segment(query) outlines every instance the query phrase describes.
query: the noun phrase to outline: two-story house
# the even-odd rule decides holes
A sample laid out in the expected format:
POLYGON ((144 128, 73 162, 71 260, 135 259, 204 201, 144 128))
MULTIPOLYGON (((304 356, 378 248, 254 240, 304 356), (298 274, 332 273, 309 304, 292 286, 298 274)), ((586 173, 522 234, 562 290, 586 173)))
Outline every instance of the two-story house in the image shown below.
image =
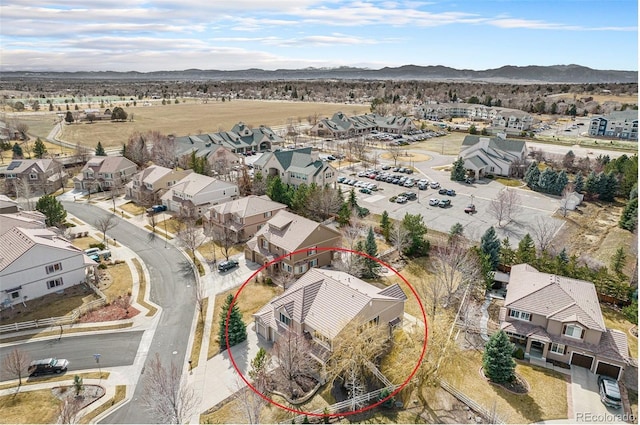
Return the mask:
POLYGON ((169 190, 160 198, 163 205, 166 205, 168 210, 184 216, 199 218, 206 212, 209 207, 235 199, 239 196, 239 191, 237 185, 196 173, 190 173, 169 188, 169 190))
POLYGON ((124 157, 120 156, 98 156, 90 158, 81 171, 81 173, 73 178, 75 190, 95 192, 109 190, 118 190, 128 183, 137 171, 137 167, 135 163, 124 157))
POLYGON ((288 255, 283 259, 270 265, 268 269, 271 273, 281 271, 293 275, 299 275, 314 267, 319 267, 331 264, 333 257, 333 252, 329 250, 317 250, 321 248, 341 247, 341 236, 340 232, 327 226, 305 218, 284 210, 281 210, 265 223, 247 243, 244 251, 246 260, 262 264, 267 264, 279 257, 288 255), (302 251, 293 255, 289 255, 297 251, 302 251))
POLYGON ((267 195, 260 196, 250 195, 249 196, 220 204, 210 207, 203 216, 203 224, 208 233, 215 235, 229 234, 231 240, 235 242, 243 242, 253 237, 258 230, 272 217, 279 211, 285 209, 287 205, 272 201, 267 195))
POLYGON ((320 187, 327 185, 335 185, 337 178, 337 171, 329 162, 319 159, 317 153, 313 153, 311 147, 291 150, 284 150, 265 153, 253 163, 256 172, 261 172, 265 177, 274 176, 278 176, 283 183, 296 187, 302 184, 310 185, 314 183, 320 187))
POLYGON ((315 268, 308 271, 280 295, 274 298, 253 315, 255 322, 255 332, 267 341, 275 341, 286 331, 306 336, 315 343, 311 353, 322 362, 326 360, 326 353, 332 351, 335 339, 347 326, 359 326, 370 324, 392 327, 401 325, 404 313, 404 304, 407 298, 398 283, 382 289, 361 280, 345 272, 315 268))
POLYGON ((187 175, 192 173, 192 170, 175 170, 155 165, 151 165, 133 176, 130 182, 126 184, 125 189, 127 198, 131 199, 138 203, 145 205, 150 205, 158 203, 162 195, 172 186, 187 175))
POLYGON ((71 243, 48 229, 15 227, 0 235, 0 301, 5 307, 37 298, 84 282, 90 272, 97 264, 71 243))
POLYGON ((9 192, 16 194, 21 191, 24 185, 28 186, 28 191, 32 194, 49 194, 63 187, 67 176, 64 166, 58 161, 53 159, 18 159, 10 162, 3 174, 6 180, 6 187, 9 192))
POLYGON ((629 354, 626 333, 606 328, 603 318, 594 284, 589 282, 541 272, 526 264, 512 266, 504 307, 500 311, 501 329, 505 331, 513 341, 524 347, 525 357, 533 361, 544 362, 554 360, 574 366, 585 367, 597 374, 603 374, 619 379, 624 370, 629 354))
POLYGON ((591 118, 588 131, 590 136, 601 136, 638 141, 638 110, 626 110, 624 111, 617 111, 607 115, 603 115, 595 116, 591 118))
POLYGON ((488 137, 473 135, 469 135, 464 138, 459 155, 464 161, 465 169, 474 173, 476 178, 489 174, 504 176, 509 176, 513 166, 525 166, 525 161, 527 154, 527 149, 525 141, 506 139, 503 134, 496 137, 488 137))

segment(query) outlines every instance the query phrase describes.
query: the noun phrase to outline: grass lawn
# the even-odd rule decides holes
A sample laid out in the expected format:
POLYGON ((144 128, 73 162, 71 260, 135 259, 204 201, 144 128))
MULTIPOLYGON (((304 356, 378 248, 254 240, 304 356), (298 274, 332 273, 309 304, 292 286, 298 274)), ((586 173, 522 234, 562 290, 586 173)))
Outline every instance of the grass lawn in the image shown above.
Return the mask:
MULTIPOLYGON (((215 258, 219 260, 224 258, 223 251, 222 247, 212 241, 208 241, 196 250, 207 259, 211 259, 215 258), (215 255, 213 254, 215 249, 215 255)), ((244 251, 243 245, 234 245, 229 248, 229 257, 237 254, 243 253, 244 251)))
MULTIPOLYGON (((175 235, 180 230, 181 222, 177 219, 171 216, 171 218, 161 221, 156 224, 156 230, 160 229, 164 232, 166 228, 166 232, 171 233, 175 235)), ((149 226, 149 227, 151 231, 151 226, 149 226)))
POLYGON ((488 383, 479 373, 482 362, 482 353, 475 351, 466 351, 461 353, 452 360, 451 365, 441 372, 441 376, 451 384, 490 411, 495 407, 498 414, 508 423, 529 423, 547 420, 567 418, 567 381, 564 375, 543 368, 539 368, 522 363, 518 363, 516 367, 516 373, 525 378, 531 387, 529 393, 522 395, 513 394, 497 386, 488 383))
POLYGON ((609 328, 619 330, 625 333, 627 337, 629 349, 629 353, 633 358, 638 359, 638 339, 629 333, 629 331, 634 325, 626 319, 620 311, 614 309, 609 306, 602 304, 601 308, 606 327, 609 328))
POLYGON ((145 208, 141 206, 137 205, 132 202, 129 202, 125 204, 122 204, 119 208, 135 216, 145 213, 145 208))
MULTIPOLYGON (((204 317, 199 317, 196 328, 194 338, 194 342, 192 348, 190 357, 191 363, 191 367, 195 369, 198 365, 202 344, 204 328, 204 317)), ((202 311, 206 314, 209 299, 207 298, 203 300, 203 306, 202 311)))
MULTIPOLYGON (((237 300, 237 304, 243 316, 244 323, 247 325, 247 332, 252 331, 248 328, 252 327, 253 319, 252 315, 257 311, 275 296, 282 293, 282 289, 276 286, 272 286, 250 282, 245 287, 237 300)), ((225 300, 229 294, 234 295, 238 289, 236 288, 217 295, 215 299, 215 305, 213 313, 213 320, 212 324, 207 358, 209 359, 219 353, 219 345, 218 334, 220 327, 220 316, 225 300)))
POLYGON ((77 238, 76 238, 72 240, 72 244, 78 248, 82 250, 84 250, 90 248, 90 244, 97 244, 103 242, 100 240, 98 240, 90 236, 85 237, 77 238))
POLYGON ((157 308, 147 303, 144 299, 146 290, 146 286, 147 282, 141 265, 139 261, 134 258, 132 261, 136 268, 139 278, 139 289, 137 297, 137 303, 145 307, 148 311, 146 316, 152 316, 156 314, 157 308))
POLYGON ((519 180, 506 178, 502 177, 496 177, 494 180, 504 185, 504 186, 513 187, 518 187, 523 185, 523 182, 519 180))
MULTIPOLYGON (((88 332, 96 332, 104 330, 114 330, 132 327, 134 323, 128 322, 130 323, 120 323, 113 325, 99 326, 68 329, 65 329, 63 334, 65 335, 77 333, 88 332)), ((9 343, 19 341, 26 341, 32 339, 56 335, 56 336, 60 334, 59 330, 54 331, 45 331, 33 334, 26 336, 20 336, 5 338, 0 339, 1 343, 9 343)))
POLYGON ((53 395, 50 388, 42 390, 28 391, 10 395, 0 396, 0 411, 2 411, 2 417, 1 422, 8 424, 49 424, 56 423, 57 415, 57 409, 61 401, 53 395))
POLYGON ((108 401, 92 411, 83 417, 78 423, 87 424, 93 419, 106 410, 125 398, 126 394, 126 385, 117 385, 114 396, 108 401))
POLYGON ((133 284, 132 276, 129 267, 126 263, 120 263, 108 266, 107 270, 110 274, 112 278, 112 282, 103 292, 107 297, 109 303, 121 296, 125 296, 131 293, 133 284))
MULTIPOLYGON (((405 304, 405 312, 421 320, 422 320, 422 313, 418 301, 411 290, 401 278, 394 274, 384 278, 382 280, 387 287, 395 283, 398 283, 408 298, 405 304)), ((420 270, 424 271, 427 267, 428 258, 419 258, 414 260, 413 260, 399 272, 414 288, 421 281, 421 277, 417 276, 420 270)), ((425 274, 427 281, 430 279, 431 275, 428 273, 425 274)))
MULTIPOLYGON (((73 376, 77 375, 84 379, 108 379, 110 372, 103 371, 102 373, 97 372, 81 373, 70 375, 56 375, 44 376, 28 381, 23 377, 22 383, 22 387, 32 385, 51 382, 68 381, 73 381, 73 376)), ((17 383, 13 383, 7 384, 0 385, 0 390, 16 387, 17 383)))

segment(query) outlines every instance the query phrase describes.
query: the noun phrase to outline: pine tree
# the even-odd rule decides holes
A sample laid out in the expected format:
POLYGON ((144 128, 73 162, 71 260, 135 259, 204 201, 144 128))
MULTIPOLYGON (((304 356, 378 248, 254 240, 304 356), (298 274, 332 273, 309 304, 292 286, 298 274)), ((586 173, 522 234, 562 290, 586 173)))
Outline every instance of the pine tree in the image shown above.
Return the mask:
POLYGON ((344 226, 349 224, 350 223, 351 215, 351 208, 350 210, 349 205, 347 202, 343 202, 339 211, 338 212, 338 216, 336 220, 337 220, 340 226, 344 226))
POLYGON ((448 243, 451 244, 456 242, 461 238, 463 237, 464 228, 461 223, 457 222, 450 228, 450 230, 448 236, 448 243))
POLYGON ((511 382, 514 377, 514 372, 516 364, 512 356, 514 350, 514 346, 509 340, 507 334, 501 330, 492 335, 485 347, 483 358, 483 368, 485 376, 495 383, 502 383, 511 382))
POLYGON ((495 230, 493 226, 490 226, 481 238, 481 242, 480 249, 482 253, 488 256, 489 265, 491 266, 492 270, 496 269, 499 263, 500 249, 500 242, 497 237, 495 230))
MULTIPOLYGON (((367 278, 371 279, 379 277, 380 264, 376 260, 364 257, 364 263, 365 269, 363 275, 366 279, 367 278)), ((376 258, 378 254, 378 250, 374 232, 372 227, 369 227, 369 229, 366 240, 364 246, 364 253, 372 257, 376 258)))
POLYGON ((606 174, 601 173, 601 183, 599 187, 599 199, 606 201, 613 201, 618 187, 618 182, 616 176, 613 172, 610 172, 606 174))
POLYGON ((38 199, 35 209, 45 215, 45 221, 47 226, 51 226, 60 227, 65 221, 67 213, 59 200, 53 195, 44 195, 38 199))
POLYGON ((585 184, 585 190, 587 194, 588 195, 593 196, 598 193, 598 183, 599 185, 597 174, 593 171, 591 171, 588 175, 585 184))
POLYGON ((358 206, 357 201, 356 193, 354 188, 351 188, 350 192, 349 193, 348 203, 351 209, 357 209, 358 206))
POLYGON ((527 233, 519 243, 518 248, 516 252, 516 263, 525 263, 530 264, 536 260, 536 251, 534 242, 531 236, 527 233))
POLYGON ((293 193, 291 200, 291 209, 296 213, 304 215, 303 213, 307 207, 307 202, 309 198, 310 189, 307 185, 303 183, 298 186, 293 193))
POLYGON ((564 189, 568 183, 568 177, 565 171, 561 170, 558 174, 555 183, 553 191, 553 194, 558 195, 562 194, 562 193, 564 189))
POLYGON ((418 214, 413 215, 408 213, 406 213, 402 221, 402 225, 407 231, 409 235, 409 243, 404 251, 404 255, 412 257, 417 257, 427 255, 429 248, 429 242, 424 239, 424 236, 427 232, 427 228, 424 223, 422 215, 418 214))
POLYGON ((389 242, 390 238, 391 226, 391 220, 390 220, 388 212, 386 210, 382 212, 380 225, 383 237, 384 237, 386 242, 389 242))
POLYGON ((619 275, 623 274, 623 269, 626 263, 626 255, 622 246, 620 246, 616 251, 611 261, 611 269, 619 275))
POLYGON ((631 199, 624 208, 619 221, 619 227, 632 232, 636 229, 638 220, 638 198, 636 197, 631 199))
POLYGON ((107 156, 107 155, 100 141, 99 141, 96 147, 95 152, 95 156, 107 156))
POLYGON ((44 156, 47 152, 47 148, 46 147, 40 138, 38 137, 35 142, 34 147, 34 153, 35 157, 40 159, 44 157, 44 156))
POLYGON ((220 314, 219 327, 219 334, 218 334, 220 350, 222 351, 237 344, 246 340, 247 336, 246 326, 242 319, 242 315, 236 303, 233 304, 229 318, 228 334, 229 344, 227 348, 226 333, 227 316, 234 299, 233 295, 229 294, 226 299, 220 314))
POLYGON ((579 172, 576 176, 574 182, 574 189, 576 193, 581 193, 584 188, 584 178, 581 172, 579 172))
POLYGON ((285 186, 278 175, 274 177, 270 177, 268 181, 266 193, 270 199, 275 202, 279 202, 290 206, 291 201, 288 195, 288 191, 286 186, 285 186))
POLYGON ((456 181, 465 181, 466 171, 464 167, 464 161, 460 156, 453 164, 453 166, 451 170, 451 180, 456 181))
POLYGON ((563 248, 559 254, 556 257, 554 261, 555 265, 554 273, 562 275, 566 275, 567 271, 567 267, 569 263, 569 257, 567 253, 566 248, 563 248))
POLYGON ((540 176, 540 171, 538 167, 538 163, 534 160, 529 166, 525 174, 524 180, 528 187, 534 190, 538 189, 538 183, 540 176))
POLYGON ((12 149, 13 153, 13 157, 14 159, 18 159, 23 158, 23 151, 20 145, 16 142, 13 146, 12 149))
POLYGON ((540 191, 547 193, 553 193, 555 186, 557 178, 557 173, 553 170, 547 167, 540 175, 537 186, 540 191))
POLYGON ((505 237, 501 242, 500 251, 500 258, 499 263, 505 266, 510 266, 514 264, 516 256, 515 257, 515 252, 511 246, 509 238, 505 237))

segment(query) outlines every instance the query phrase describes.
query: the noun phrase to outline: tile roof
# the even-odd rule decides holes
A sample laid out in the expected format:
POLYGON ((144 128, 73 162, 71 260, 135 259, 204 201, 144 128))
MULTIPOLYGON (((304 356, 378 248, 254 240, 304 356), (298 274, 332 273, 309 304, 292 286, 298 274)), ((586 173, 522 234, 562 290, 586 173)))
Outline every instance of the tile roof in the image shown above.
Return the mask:
POLYGON ((171 187, 169 191, 162 196, 162 199, 170 199, 173 195, 173 191, 183 192, 189 195, 195 196, 201 191, 206 188, 214 189, 219 188, 233 188, 238 186, 234 184, 226 182, 207 176, 196 173, 190 173, 171 187))
MULTIPOLYGON (((515 153, 519 154, 525 146, 526 142, 522 140, 505 139, 498 137, 490 137, 488 147, 500 151, 512 154, 515 153)), ((462 145, 461 150, 465 147, 469 147, 475 145, 480 142, 481 139, 487 139, 487 136, 467 135, 464 139, 462 145)))
POLYGON ((539 272, 534 268, 526 264, 512 266, 505 303, 506 307, 517 309, 544 316, 549 319, 565 322, 576 321, 589 328, 603 332, 606 330, 594 284, 590 282, 539 272))
POLYGON ((273 317, 279 309, 284 308, 289 316, 297 322, 307 324, 312 328, 332 339, 349 323, 354 320, 373 299, 395 302, 406 300, 406 295, 398 288, 389 288, 381 289, 359 279, 344 272, 316 268, 312 268, 295 282, 281 295, 273 299, 258 311, 255 316, 265 317, 267 313, 273 317))
POLYGON ((0 236, 0 271, 5 269, 17 259, 19 258, 33 247, 37 245, 41 245, 75 252, 79 254, 83 254, 81 250, 73 245, 67 240, 59 236, 55 233, 47 229, 35 228, 21 228, 15 227, 0 236))
POLYGON ((286 205, 273 201, 266 195, 260 196, 250 195, 248 196, 220 204, 210 207, 206 215, 209 216, 213 210, 219 214, 233 214, 242 217, 249 217, 278 209, 282 209, 286 208, 286 205))
POLYGON ((46 228, 45 215, 37 211, 21 211, 16 213, 0 214, 0 235, 4 234, 15 227, 28 228, 38 228, 42 229, 46 228))

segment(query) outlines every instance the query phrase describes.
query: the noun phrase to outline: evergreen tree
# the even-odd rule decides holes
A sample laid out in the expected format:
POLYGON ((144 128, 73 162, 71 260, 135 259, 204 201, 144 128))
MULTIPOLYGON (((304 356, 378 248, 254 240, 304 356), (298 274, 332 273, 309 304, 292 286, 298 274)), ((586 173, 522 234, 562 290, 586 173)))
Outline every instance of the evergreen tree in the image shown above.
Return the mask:
POLYGON ((557 173, 550 168, 546 168, 540 175, 538 182, 538 189, 543 192, 548 193, 553 193, 554 191, 557 178, 557 173))
POLYGON ((538 167, 538 163, 534 160, 529 166, 525 173, 524 180, 528 187, 536 191, 538 187, 538 183, 540 176, 540 171, 538 167))
POLYGON ((450 179, 454 181, 464 181, 466 176, 466 171, 464 167, 464 161, 460 156, 453 164, 453 166, 451 170, 451 175, 450 179))
POLYGON ((338 216, 336 220, 337 220, 340 226, 344 226, 349 224, 350 223, 351 215, 351 208, 350 210, 349 205, 347 202, 343 202, 339 211, 338 212, 338 216))
POLYGON ((354 187, 353 189, 352 187, 349 193, 348 202, 348 203, 351 209, 357 209, 358 207, 357 199, 355 191, 354 187))
POLYGON ((310 189, 305 183, 300 184, 292 195, 291 200, 291 209, 295 212, 299 214, 303 215, 307 207, 307 202, 309 198, 310 189))
POLYGON ((482 253, 488 256, 488 260, 492 270, 496 269, 499 263, 500 251, 500 242, 497 237, 495 230, 491 225, 483 235, 481 239, 480 249, 482 253))
POLYGON ((476 126, 472 124, 469 128, 469 134, 474 135, 478 134, 477 133, 477 129, 476 126))
POLYGON ((531 236, 527 233, 519 243, 518 248, 516 252, 516 262, 520 264, 521 263, 525 263, 530 264, 536 260, 536 251, 534 242, 531 236))
MULTIPOLYGON (((372 227, 369 227, 369 229, 366 240, 364 246, 364 253, 372 257, 376 258, 378 254, 378 250, 374 232, 372 227)), ((365 270, 363 276, 370 279, 376 278, 379 276, 380 264, 375 260, 365 257, 364 262, 365 270)))
POLYGON ((382 212, 380 225, 382 234, 385 239, 386 242, 389 242, 390 238, 391 226, 391 220, 390 220, 388 212, 386 210, 382 212))
POLYGON ((560 252, 555 259, 555 266, 554 273, 556 274, 565 275, 567 267, 569 263, 569 257, 567 253, 566 248, 563 248, 560 252))
POLYGON ((616 251, 614 255, 611 260, 611 268, 616 274, 621 275, 623 274, 623 270, 626 263, 626 255, 622 246, 620 246, 616 251))
POLYGON ((628 202, 624 208, 619 221, 619 227, 632 232, 636 229, 638 220, 638 200, 637 196, 628 202))
POLYGON ((96 147, 95 152, 95 156, 107 156, 107 155, 100 141, 99 141, 96 147))
POLYGON ((509 266, 514 265, 516 256, 515 257, 515 252, 511 246, 509 238, 505 237, 501 242, 500 251, 500 256, 499 263, 505 266, 509 266))
POLYGON ((569 150, 565 155, 562 161, 563 167, 568 170, 570 170, 573 168, 575 159, 575 155, 572 150, 569 150))
POLYGON ((47 226, 52 226, 59 227, 63 225, 65 221, 67 213, 60 201, 59 201, 52 195, 45 195, 38 199, 35 209, 45 215, 45 221, 47 226))
POLYGON ((581 193, 584 188, 584 178, 581 172, 579 172, 576 176, 574 182, 574 189, 576 193, 581 193))
POLYGON ((291 202, 289 195, 288 188, 284 185, 279 176, 275 176, 268 179, 266 194, 267 194, 269 198, 275 202, 279 202, 290 206, 291 202))
POLYGON ((450 230, 448 236, 448 243, 450 244, 454 243, 463 237, 464 228, 461 223, 457 222, 450 228, 450 230))
POLYGON ((424 237, 427 232, 427 228, 423 221, 422 215, 418 214, 414 215, 406 213, 402 221, 402 225, 407 231, 409 235, 409 243, 403 252, 405 256, 416 257, 427 255, 429 248, 429 242, 424 239, 424 237))
POLYGON ((598 192, 599 186, 598 177, 594 171, 591 171, 588 175, 585 184, 585 190, 587 194, 588 195, 592 196, 596 195, 599 191, 598 192))
POLYGON ((47 152, 47 148, 46 147, 40 138, 38 137, 35 142, 34 147, 34 153, 35 157, 40 159, 44 157, 44 156, 47 152))
POLYGON ((246 326, 242 319, 242 315, 236 303, 234 303, 232 309, 231 306, 234 299, 233 295, 229 294, 226 299, 220 314, 219 327, 219 332, 218 336, 220 349, 222 351, 237 344, 246 340, 247 336, 246 326), (228 312, 231 307, 231 313, 229 317, 228 335, 229 343, 229 347, 227 347, 226 336, 226 328, 228 312))
POLYGON ((601 173, 601 183, 599 186, 599 199, 606 201, 613 201, 618 187, 618 182, 616 176, 613 172, 606 173, 608 174, 601 173))
POLYGON ((13 153, 13 157, 14 159, 18 159, 23 158, 23 151, 20 145, 16 142, 13 146, 12 149, 13 153))
MULTIPOLYGON (((67 110, 65 117, 65 122, 67 122, 69 124, 74 122, 75 121, 73 115, 71 111, 67 110)), ((67 104, 67 108, 68 110, 68 106, 67 104)))
POLYGON ((552 194, 559 195, 561 194, 568 183, 568 177, 565 171, 561 170, 557 175, 557 176, 552 194))
POLYGON ((512 356, 514 350, 514 346, 509 340, 507 334, 501 330, 492 335, 485 347, 483 358, 483 368, 485 376, 495 383, 504 383, 511 382, 514 377, 514 372, 516 364, 512 356))

